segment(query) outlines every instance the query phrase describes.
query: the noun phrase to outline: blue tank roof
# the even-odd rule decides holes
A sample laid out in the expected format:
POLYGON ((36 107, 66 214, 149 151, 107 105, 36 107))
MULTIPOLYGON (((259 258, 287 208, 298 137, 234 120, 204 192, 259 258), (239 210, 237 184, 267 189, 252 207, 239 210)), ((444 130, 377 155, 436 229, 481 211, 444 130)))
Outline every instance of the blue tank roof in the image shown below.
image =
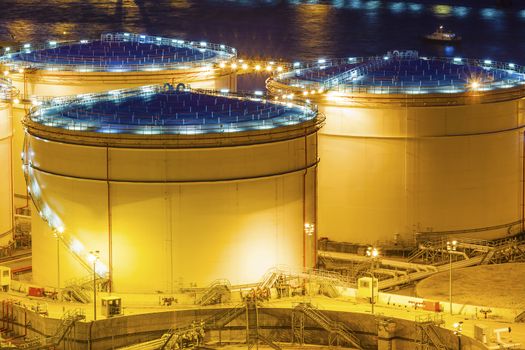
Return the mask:
POLYGON ((186 66, 214 63, 230 59, 236 56, 236 50, 227 46, 201 42, 190 42, 182 40, 125 33, 106 33, 98 40, 84 40, 73 43, 58 43, 52 41, 41 47, 34 47, 30 44, 25 44, 19 52, 9 53, 1 59, 6 62, 39 68, 55 67, 63 70, 88 68, 99 71, 117 71, 180 68, 186 66))
POLYGON ((31 120, 40 124, 63 129, 101 133, 144 134, 188 134, 226 132, 236 132, 252 130, 277 128, 282 126, 298 124, 315 118, 317 114, 312 108, 283 102, 269 102, 257 96, 241 96, 222 93, 208 93, 196 90, 174 90, 156 86, 147 86, 139 89, 111 91, 107 93, 82 95, 72 98, 58 98, 43 105, 30 116, 31 120))
POLYGON ((459 92, 467 90, 485 90, 515 86, 525 83, 524 68, 511 63, 502 63, 489 60, 474 60, 459 58, 437 58, 421 57, 414 51, 409 51, 409 55, 404 52, 364 58, 353 58, 338 60, 322 60, 304 67, 298 67, 290 73, 283 74, 276 80, 298 87, 309 89, 335 90, 349 92, 394 93, 436 93, 459 92))

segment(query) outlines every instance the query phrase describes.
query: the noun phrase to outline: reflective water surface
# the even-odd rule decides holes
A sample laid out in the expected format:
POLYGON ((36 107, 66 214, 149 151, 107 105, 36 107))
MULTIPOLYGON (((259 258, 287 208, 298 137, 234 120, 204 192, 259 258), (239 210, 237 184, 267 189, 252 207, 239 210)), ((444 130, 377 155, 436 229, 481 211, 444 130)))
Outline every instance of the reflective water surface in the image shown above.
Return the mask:
POLYGON ((289 60, 302 60, 326 57, 363 56, 380 54, 392 49, 415 49, 426 55, 477 57, 525 64, 525 3, 516 0, 512 7, 498 7, 498 0, 421 0, 401 1, 379 0, 335 0, 327 1, 305 0, 58 0, 2 0, 2 10, 0 14, 0 40, 11 40, 12 36, 23 42, 49 40, 93 38, 106 31, 126 31, 222 43, 238 48, 241 56, 278 58, 289 60), (420 35, 431 32, 441 23, 464 37, 463 43, 454 47, 424 42, 420 35))

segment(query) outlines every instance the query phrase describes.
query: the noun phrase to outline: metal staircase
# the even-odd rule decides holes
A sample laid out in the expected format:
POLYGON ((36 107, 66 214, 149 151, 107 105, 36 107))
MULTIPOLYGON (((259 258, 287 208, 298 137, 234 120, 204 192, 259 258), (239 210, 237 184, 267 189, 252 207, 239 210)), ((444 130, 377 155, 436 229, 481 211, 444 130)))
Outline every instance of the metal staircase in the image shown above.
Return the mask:
POLYGON ((55 331, 54 335, 50 337, 32 341, 32 342, 25 343, 18 346, 21 349, 35 350, 38 349, 49 349, 57 347, 68 333, 76 322, 80 320, 85 319, 85 315, 84 310, 80 309, 72 309, 64 313, 62 317, 59 325, 55 331))
POLYGON ((259 346, 259 341, 276 350, 281 350, 281 348, 277 345, 270 339, 266 337, 259 333, 258 314, 257 302, 255 298, 248 298, 246 302, 246 342, 249 350, 250 349, 255 346, 256 350, 259 346))
POLYGON ((292 332, 294 337, 293 342, 297 339, 301 345, 304 343, 304 318, 301 314, 313 321, 330 334, 328 340, 330 346, 345 343, 354 348, 363 349, 360 341, 351 329, 347 327, 344 323, 331 320, 330 318, 308 303, 299 303, 294 309, 294 314, 292 317, 292 332))
POLYGON ((63 289, 62 294, 63 296, 67 296, 71 299, 73 299, 81 303, 90 303, 91 299, 88 293, 85 292, 83 288, 77 285, 68 285, 63 289))
POLYGON ((417 318, 415 323, 416 327, 416 346, 417 350, 428 350, 432 349, 443 350, 448 350, 441 338, 437 330, 443 322, 442 318, 434 319, 430 316, 425 315, 417 318))
POLYGON ((514 322, 517 323, 525 323, 525 311, 523 311, 515 317, 514 322))
POLYGON ((340 296, 340 293, 336 286, 333 282, 329 281, 320 281, 319 284, 319 293, 328 297, 332 298, 336 298, 340 296))
POLYGON ((241 304, 233 308, 229 308, 224 311, 219 312, 205 320, 205 329, 220 329, 225 326, 244 313, 245 313, 246 309, 245 305, 241 304))
POLYGON ((272 270, 267 271, 262 280, 259 286, 262 290, 267 288, 269 289, 273 287, 279 278, 279 277, 283 276, 283 273, 275 269, 270 269, 272 270))
POLYGON ((224 279, 214 281, 207 289, 206 289, 204 293, 200 298, 196 300, 196 304, 201 306, 216 304, 229 301, 231 296, 231 285, 229 281, 224 279))

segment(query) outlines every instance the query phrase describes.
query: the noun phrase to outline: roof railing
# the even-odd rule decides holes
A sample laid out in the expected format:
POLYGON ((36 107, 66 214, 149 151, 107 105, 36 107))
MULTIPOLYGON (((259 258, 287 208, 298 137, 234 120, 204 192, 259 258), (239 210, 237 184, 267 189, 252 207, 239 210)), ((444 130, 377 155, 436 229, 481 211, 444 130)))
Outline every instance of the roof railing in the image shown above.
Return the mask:
POLYGON ((440 62, 457 65, 476 66, 490 73, 496 71, 505 72, 509 74, 508 78, 498 80, 491 78, 489 74, 485 80, 466 79, 464 83, 457 83, 453 80, 439 80, 433 84, 427 84, 423 81, 419 81, 419 84, 405 84, 401 80, 398 86, 395 81, 384 85, 382 81, 377 84, 364 83, 359 78, 366 73, 366 68, 375 62, 381 62, 377 66, 381 67, 391 61, 416 60, 415 58, 402 58, 391 56, 372 56, 370 57, 356 57, 332 59, 326 59, 310 62, 294 64, 294 69, 276 76, 277 81, 298 89, 311 90, 317 90, 321 89, 325 91, 332 90, 343 93, 401 94, 446 93, 458 93, 468 91, 488 91, 525 85, 525 66, 489 60, 452 57, 419 57, 417 60, 440 62), (325 70, 331 67, 346 64, 352 66, 346 71, 329 74, 323 79, 316 80, 304 78, 306 74, 325 70))
POLYGON ((297 102, 268 100, 263 96, 244 93, 226 93, 218 91, 185 89, 184 92, 196 94, 205 94, 209 96, 226 97, 230 99, 247 100, 261 102, 264 108, 248 114, 238 121, 228 121, 228 118, 224 118, 224 122, 218 121, 214 123, 206 123, 206 118, 202 118, 202 123, 194 124, 196 117, 187 119, 193 123, 184 124, 184 118, 181 124, 164 124, 158 123, 138 124, 120 123, 115 114, 107 115, 93 111, 94 118, 88 119, 75 119, 57 116, 56 113, 61 109, 67 106, 77 105, 86 107, 91 104, 106 101, 124 100, 132 97, 147 96, 168 91, 165 86, 157 85, 152 85, 139 88, 115 90, 103 93, 85 94, 74 96, 60 97, 52 99, 45 98, 38 101, 37 106, 33 107, 28 117, 32 121, 41 125, 75 131, 82 131, 102 133, 137 134, 149 135, 160 134, 196 134, 234 132, 274 128, 298 124, 315 119, 317 112, 316 108, 308 103, 299 101, 297 102), (273 106, 281 107, 273 110, 273 106), (269 114, 265 119, 264 113, 269 114), (108 120, 115 120, 115 123, 108 120))
POLYGON ((34 62, 24 60, 23 56, 29 54, 42 50, 54 49, 75 44, 88 44, 94 40, 69 41, 63 42, 51 41, 45 44, 35 45, 29 44, 24 44, 15 52, 12 51, 6 52, 0 58, 0 63, 15 70, 22 68, 31 68, 61 71, 79 71, 83 72, 96 71, 138 71, 149 70, 156 67, 160 70, 181 69, 200 67, 218 63, 223 61, 235 59, 237 55, 236 49, 225 45, 204 42, 188 41, 178 39, 119 32, 115 33, 105 33, 101 35, 101 41, 108 42, 122 42, 143 43, 169 46, 179 48, 184 48, 195 50, 196 54, 182 62, 177 61, 157 62, 153 63, 147 62, 140 64, 126 64, 124 61, 119 64, 109 64, 103 61, 97 62, 93 62, 93 57, 87 56, 82 58, 74 57, 63 57, 69 62, 34 62), (212 52, 213 56, 209 57, 205 57, 205 52, 212 52))

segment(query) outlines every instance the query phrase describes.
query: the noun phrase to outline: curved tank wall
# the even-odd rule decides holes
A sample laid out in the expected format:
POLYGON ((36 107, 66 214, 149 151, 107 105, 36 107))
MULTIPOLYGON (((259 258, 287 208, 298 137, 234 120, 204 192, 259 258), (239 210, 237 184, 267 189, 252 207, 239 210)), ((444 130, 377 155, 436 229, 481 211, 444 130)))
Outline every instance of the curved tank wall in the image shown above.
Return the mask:
MULTIPOLYGON (((253 282, 261 278, 268 269, 277 265, 301 268, 314 265, 315 235, 305 235, 305 223, 315 223, 317 147, 316 134, 320 120, 310 112, 307 119, 294 122, 272 119, 256 121, 249 125, 228 122, 226 117, 219 125, 208 119, 202 132, 195 132, 189 119, 176 131, 153 127, 144 135, 136 134, 142 125, 124 131, 121 124, 95 131, 93 126, 63 124, 53 116, 48 119, 40 119, 38 113, 27 119, 26 164, 33 200, 37 208, 33 212, 33 278, 36 283, 53 286, 62 285, 70 278, 90 274, 84 260, 87 251, 99 249, 101 258, 111 277, 113 290, 138 292, 169 291, 193 283, 204 286, 216 279, 227 278, 233 283, 253 282), (55 236, 61 236, 64 243, 57 246, 55 236), (50 257, 56 257, 59 248, 60 263, 50 257)), ((229 98, 218 96, 219 102, 229 98)))
POLYGON ((13 84, 20 92, 20 104, 15 104, 13 111, 14 140, 13 145, 14 193, 26 196, 26 187, 22 172, 19 154, 22 150, 24 132, 21 125, 21 120, 31 107, 31 101, 35 98, 63 96, 98 92, 154 84, 175 83, 182 82, 196 88, 236 91, 236 77, 235 72, 217 68, 220 62, 228 62, 236 58, 236 50, 227 46, 200 42, 192 42, 168 38, 147 36, 128 33, 106 33, 98 40, 86 40, 70 43, 59 43, 52 41, 40 46, 27 44, 18 52, 1 57, 0 62, 3 71, 8 71, 13 84))
MULTIPOLYGON (((312 85, 305 87, 286 79, 269 81, 269 88, 275 93, 295 92, 313 99, 327 118, 326 125, 319 133, 319 235, 335 240, 363 243, 374 243, 399 239, 413 239, 416 234, 435 235, 457 235, 485 239, 503 237, 523 227, 523 134, 525 105, 522 73, 516 73, 521 68, 512 65, 511 77, 499 77, 497 72, 485 81, 485 74, 496 71, 495 63, 475 65, 462 59, 439 61, 438 73, 446 69, 445 79, 449 79, 449 68, 457 81, 439 85, 434 74, 432 88, 419 81, 425 79, 424 73, 413 78, 409 69, 405 82, 398 69, 395 81, 390 70, 395 70, 388 65, 405 58, 375 58, 380 62, 369 63, 357 60, 350 67, 338 68, 335 75, 326 74, 327 68, 310 70, 311 76, 328 76, 324 84, 317 79, 307 79, 312 85), (470 81, 462 75, 455 73, 464 66, 477 74, 477 80, 470 81), (368 64, 365 71, 351 72, 362 63, 368 64), (412 87, 406 81, 415 82, 412 87), (347 85, 341 84, 347 78, 347 85)), ((417 63, 424 58, 408 58, 417 63)))

